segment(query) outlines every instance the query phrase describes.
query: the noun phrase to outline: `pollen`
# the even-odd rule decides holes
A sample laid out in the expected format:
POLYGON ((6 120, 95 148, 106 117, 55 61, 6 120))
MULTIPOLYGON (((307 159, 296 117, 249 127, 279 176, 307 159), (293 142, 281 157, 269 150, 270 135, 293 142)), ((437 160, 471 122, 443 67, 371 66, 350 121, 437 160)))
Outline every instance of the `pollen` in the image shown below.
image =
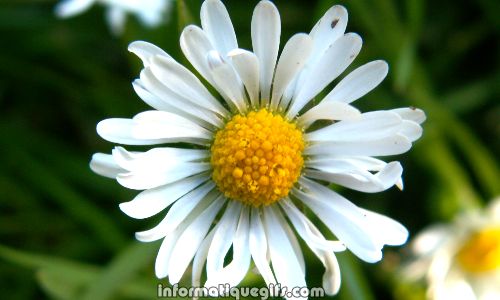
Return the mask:
POLYGON ((495 227, 490 227, 477 232, 473 234, 457 254, 457 259, 461 267, 466 271, 473 273, 480 273, 492 271, 500 268, 500 226, 495 227))
POLYGON ((217 132, 211 149, 211 162, 213 169, 212 177, 218 188, 228 198, 257 207, 271 204, 288 195, 290 190, 299 177, 303 166, 302 152, 304 148, 303 132, 293 123, 287 121, 280 115, 269 112, 265 109, 257 111, 253 111, 245 115, 236 115, 221 129, 217 132))

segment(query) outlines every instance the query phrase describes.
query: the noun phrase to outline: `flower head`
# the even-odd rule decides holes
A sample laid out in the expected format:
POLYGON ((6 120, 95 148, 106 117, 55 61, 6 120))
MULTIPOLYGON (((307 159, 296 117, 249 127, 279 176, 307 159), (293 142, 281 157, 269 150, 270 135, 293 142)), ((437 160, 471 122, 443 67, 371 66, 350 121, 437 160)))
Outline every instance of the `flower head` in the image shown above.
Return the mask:
POLYGON ((428 298, 437 300, 452 299, 479 300, 500 299, 500 199, 495 199, 485 211, 474 211, 458 216, 453 223, 435 225, 420 233, 411 244, 415 258, 405 269, 408 278, 413 280, 425 277, 428 285, 428 298))
POLYGON ((120 34, 124 29, 126 13, 131 13, 136 15, 143 24, 152 27, 156 26, 161 23, 164 14, 169 8, 171 4, 171 0, 62 0, 55 8, 56 15, 62 18, 72 17, 85 11, 91 7, 95 3, 101 3, 107 7, 106 17, 113 34, 120 34))
POLYGON ((385 61, 374 61, 357 68, 343 79, 316 105, 307 105, 349 66, 361 49, 361 38, 355 33, 345 33, 348 12, 342 6, 333 6, 308 34, 300 33, 290 37, 278 58, 280 35, 280 14, 270 1, 261 1, 255 8, 251 23, 253 51, 239 49, 229 14, 220 0, 206 0, 201 7, 201 28, 190 24, 182 33, 180 43, 183 52, 190 62, 219 95, 212 95, 196 76, 156 46, 143 42, 133 42, 128 49, 142 59, 144 68, 133 86, 138 95, 155 110, 143 112, 130 119, 107 119, 98 124, 97 131, 106 140, 120 144, 137 145, 167 144, 144 152, 131 152, 117 146, 111 155, 97 153, 90 164, 95 172, 115 179, 126 188, 144 190, 134 200, 119 205, 123 212, 134 218, 147 218, 169 208, 164 219, 155 228, 135 234, 138 240, 146 242, 163 239, 156 262, 156 275, 160 278, 168 277, 172 284, 177 283, 193 260, 192 285, 199 286, 203 267, 206 262, 207 286, 222 284, 236 285, 245 277, 252 259, 267 284, 279 282, 284 287, 306 286, 304 260, 296 235, 303 239, 324 265, 323 287, 328 294, 336 294, 340 285, 339 267, 334 252, 348 249, 365 261, 375 262, 381 259, 383 245, 400 245, 407 240, 407 230, 394 220, 358 207, 320 182, 330 182, 363 192, 380 192, 395 185, 402 187, 402 168, 398 161, 388 163, 373 157, 399 154, 407 151, 422 132, 420 125, 426 117, 420 109, 408 108, 362 113, 349 104, 370 91, 382 81, 389 70, 385 61), (317 216, 339 240, 327 240, 303 210, 308 210, 317 216), (232 261, 224 266, 226 256, 232 247, 232 261), (190 149, 173 143, 191 144, 190 149))

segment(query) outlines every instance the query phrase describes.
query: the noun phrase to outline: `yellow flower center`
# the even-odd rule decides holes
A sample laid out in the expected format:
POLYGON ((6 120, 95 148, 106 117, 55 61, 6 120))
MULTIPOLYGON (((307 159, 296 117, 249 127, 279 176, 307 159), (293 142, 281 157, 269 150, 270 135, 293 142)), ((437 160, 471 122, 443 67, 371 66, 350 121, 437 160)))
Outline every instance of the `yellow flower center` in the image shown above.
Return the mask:
POLYGON ((473 234, 457 254, 458 261, 462 268, 469 272, 476 273, 486 272, 494 270, 500 267, 500 226, 483 229, 473 234))
POLYGON ((303 165, 302 152, 304 148, 303 134, 294 124, 287 121, 280 115, 274 115, 265 109, 261 109, 257 112, 253 111, 245 115, 236 115, 220 130, 216 133, 214 142, 211 148, 211 163, 213 167, 212 177, 219 189, 228 198, 240 201, 246 204, 255 206, 268 205, 288 195, 291 188, 298 179, 303 165))

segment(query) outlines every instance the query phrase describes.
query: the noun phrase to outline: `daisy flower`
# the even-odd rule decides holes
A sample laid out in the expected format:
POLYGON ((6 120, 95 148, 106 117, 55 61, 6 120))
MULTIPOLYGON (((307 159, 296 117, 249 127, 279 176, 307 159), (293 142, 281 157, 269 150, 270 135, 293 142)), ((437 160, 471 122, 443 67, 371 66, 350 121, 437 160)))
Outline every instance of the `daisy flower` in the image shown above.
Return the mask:
POLYGON ((315 106, 310 102, 347 68, 361 50, 361 37, 354 33, 346 33, 347 11, 343 6, 332 6, 308 34, 300 33, 289 38, 278 57, 280 38, 280 14, 270 1, 260 1, 253 12, 251 27, 253 52, 238 48, 236 36, 227 10, 220 0, 206 0, 201 7, 201 28, 190 24, 181 34, 180 43, 183 53, 198 72, 218 94, 212 94, 194 74, 156 46, 142 41, 132 43, 128 49, 143 61, 144 68, 132 85, 140 98, 156 110, 141 112, 131 119, 112 118, 102 121, 96 126, 99 135, 110 142, 129 145, 164 145, 145 152, 130 152, 122 147, 115 147, 111 155, 98 153, 93 156, 91 168, 99 174, 114 178, 124 187, 144 191, 131 201, 120 205, 121 211, 134 218, 147 218, 169 208, 164 219, 155 228, 135 234, 138 240, 148 242, 163 239, 156 261, 156 275, 160 278, 168 277, 171 284, 178 283, 192 261, 192 285, 198 287, 206 263, 206 286, 237 285, 245 276, 252 261, 267 284, 276 283, 290 287, 305 287, 305 262, 297 237, 303 239, 324 266, 323 286, 327 294, 336 294, 340 285, 339 267, 334 252, 348 249, 364 261, 375 262, 381 259, 383 245, 400 245, 406 241, 408 233, 402 225, 385 216, 360 208, 323 184, 328 182, 369 193, 380 192, 394 185, 402 187, 400 162, 385 162, 372 156, 396 155, 407 151, 423 132, 419 124, 426 118, 421 110, 408 108, 362 113, 349 104, 370 91, 382 81, 389 70, 385 61, 374 61, 357 68, 344 78, 315 106), (314 213, 339 240, 328 240, 303 211, 314 213), (224 264, 231 248, 232 262, 224 264))
POLYGON ((56 15, 62 18, 67 18, 81 13, 87 10, 95 3, 100 3, 107 7, 106 18, 113 33, 116 34, 120 34, 124 29, 126 13, 135 14, 143 24, 150 27, 154 27, 161 23, 165 12, 168 11, 172 0, 62 0, 55 8, 56 15))
POLYGON ((471 300, 489 300, 500 299, 500 198, 496 198, 485 211, 476 211, 458 216, 452 224, 445 224, 435 225, 419 234, 410 246, 416 258, 404 271, 408 278, 413 279, 426 278, 428 286, 428 298, 438 300, 452 299, 471 300))

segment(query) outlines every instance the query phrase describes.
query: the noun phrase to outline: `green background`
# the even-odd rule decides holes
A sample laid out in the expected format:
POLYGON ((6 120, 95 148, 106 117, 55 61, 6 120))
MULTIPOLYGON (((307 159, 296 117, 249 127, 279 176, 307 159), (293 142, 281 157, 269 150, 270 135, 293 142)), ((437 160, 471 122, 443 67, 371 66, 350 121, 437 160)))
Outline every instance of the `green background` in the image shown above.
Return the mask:
MULTIPOLYGON (((53 12, 56 1, 42 0, 1 0, 0 8, 0 290, 4 299, 154 299, 158 282, 152 270, 159 243, 143 244, 134 241, 134 233, 153 226, 160 219, 132 220, 118 210, 118 203, 131 200, 136 193, 125 189, 112 180, 100 177, 89 170, 88 163, 93 152, 109 152, 113 145, 100 139, 94 130, 97 122, 108 117, 129 117, 148 108, 133 92, 131 81, 138 76, 141 66, 140 61, 125 49, 132 40, 145 40, 160 46, 178 60, 186 64, 178 43, 180 31, 187 23, 199 24, 200 1, 175 1, 165 23, 154 29, 145 28, 132 17, 128 18, 125 33, 118 37, 111 35, 104 18, 104 7, 97 5, 83 14, 67 20, 57 19, 53 12)), ((283 1, 275 1, 282 18, 282 45, 295 32, 308 32, 323 13, 334 4, 343 4, 349 11, 348 31, 358 32, 365 40, 362 51, 349 70, 374 59, 386 59, 390 66, 389 77, 375 90, 354 104, 363 111, 415 106, 426 110, 428 119, 424 124, 424 135, 408 154, 395 157, 404 164, 405 191, 401 192, 394 188, 383 193, 369 194, 343 190, 344 195, 360 206, 375 210, 398 220, 407 226, 412 236, 429 224, 449 220, 458 212, 485 204, 499 193, 500 107, 499 103, 500 77, 499 60, 500 2, 495 0, 461 1, 378 0, 326 1, 283 1)), ((339 254, 343 283, 337 299, 422 299, 422 287, 398 282, 397 269, 406 258, 407 249, 386 247, 383 263, 367 264, 346 253, 339 254)), ((256 1, 226 1, 242 48, 250 49, 250 20, 256 1)), ((320 286, 323 269, 304 244, 307 264, 307 281, 310 286, 320 286)), ((251 273, 242 285, 263 285, 262 280, 251 273)), ((184 276, 183 285, 189 285, 189 276, 184 276)))

